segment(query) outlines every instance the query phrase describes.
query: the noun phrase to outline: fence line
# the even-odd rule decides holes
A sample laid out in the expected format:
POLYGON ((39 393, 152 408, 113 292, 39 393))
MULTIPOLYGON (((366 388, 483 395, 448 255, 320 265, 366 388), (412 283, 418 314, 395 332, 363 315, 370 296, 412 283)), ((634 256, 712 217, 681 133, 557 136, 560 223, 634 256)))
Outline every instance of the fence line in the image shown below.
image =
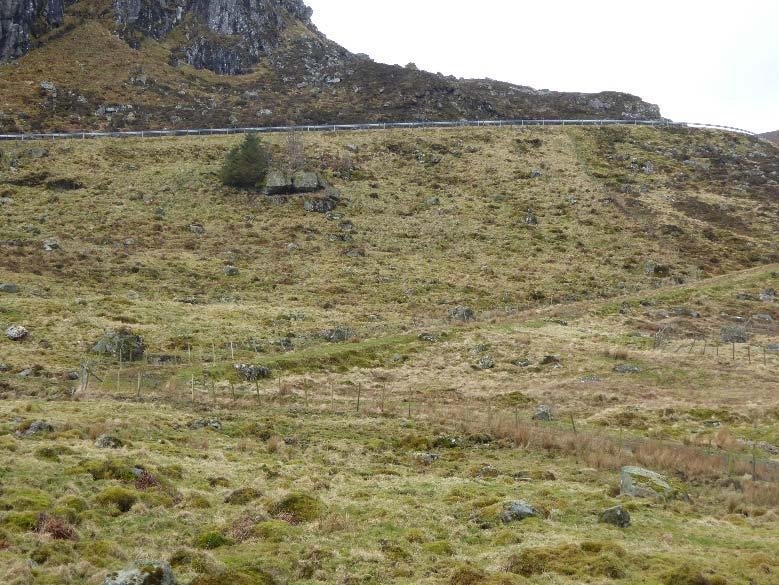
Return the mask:
MULTIPOLYGON (((130 362, 124 368, 105 372, 100 385, 89 389, 79 386, 82 397, 109 398, 132 400, 159 400, 211 409, 272 405, 294 412, 332 416, 387 417, 438 423, 454 432, 485 433, 493 437, 513 440, 515 444, 568 452, 572 456, 590 458, 606 468, 652 458, 668 473, 693 473, 696 469, 709 474, 721 472, 724 476, 749 475, 758 480, 779 484, 779 461, 757 457, 757 446, 742 444, 741 449, 726 449, 712 445, 690 444, 670 439, 656 439, 625 434, 624 429, 597 429, 577 423, 574 418, 543 422, 530 419, 530 407, 499 405, 500 395, 488 400, 461 398, 448 399, 427 395, 417 395, 412 391, 396 392, 385 379, 375 379, 369 384, 348 385, 328 383, 317 388, 309 377, 287 382, 283 372, 265 380, 237 384, 208 370, 179 377, 179 384, 170 384, 176 374, 155 376, 154 369, 167 370, 165 365, 149 369, 149 363, 133 368, 130 362), (606 449, 600 455, 597 449, 606 449)), ((177 364, 173 367, 187 369, 185 364, 177 364)))
POLYGON ((12 133, 0 134, 0 141, 19 141, 71 139, 122 138, 145 138, 222 135, 253 133, 326 132, 365 130, 374 130, 428 128, 482 127, 579 126, 639 126, 721 130, 756 137, 756 133, 743 129, 719 125, 699 123, 674 122, 666 120, 602 120, 596 119, 582 120, 511 119, 507 120, 416 121, 406 122, 302 125, 219 128, 173 129, 121 131, 89 131, 38 133, 12 133))

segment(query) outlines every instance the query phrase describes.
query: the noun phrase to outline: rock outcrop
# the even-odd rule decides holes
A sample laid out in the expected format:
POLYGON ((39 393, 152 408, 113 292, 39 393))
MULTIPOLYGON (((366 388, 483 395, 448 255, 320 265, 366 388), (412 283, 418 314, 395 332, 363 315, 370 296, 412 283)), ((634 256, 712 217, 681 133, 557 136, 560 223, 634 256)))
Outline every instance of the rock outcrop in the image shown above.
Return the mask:
POLYGON ((65 4, 72 2, 65 0, 3 0, 0 4, 0 61, 17 58, 23 55, 29 51, 35 38, 46 32, 61 25, 64 17, 65 4))
MULTIPOLYGON (((355 55, 324 36, 311 21, 312 11, 300 0, 113 0, 108 4, 94 0, 4 0, 0 5, 0 61, 15 60, 31 50, 50 51, 52 64, 63 58, 89 61, 95 55, 88 52, 100 27, 112 41, 119 37, 135 50, 149 39, 158 40, 167 51, 155 52, 153 69, 161 78, 129 65, 125 49, 113 42, 103 61, 117 73, 125 69, 121 105, 101 86, 91 86, 89 79, 60 78, 56 69, 27 71, 37 77, 34 101, 25 93, 30 112, 39 117, 36 128, 57 127, 77 114, 79 129, 100 128, 208 127, 369 122, 424 120, 538 118, 586 118, 659 119, 659 108, 632 95, 610 91, 591 94, 541 90, 486 79, 468 80, 426 72, 418 69, 376 63, 364 55, 355 55), (256 74, 254 79, 234 86, 192 76, 183 65, 227 75, 256 74)), ((22 112, 0 118, 0 128, 28 129, 22 112)), ((0 101, 7 101, 19 87, 0 88, 0 101)))

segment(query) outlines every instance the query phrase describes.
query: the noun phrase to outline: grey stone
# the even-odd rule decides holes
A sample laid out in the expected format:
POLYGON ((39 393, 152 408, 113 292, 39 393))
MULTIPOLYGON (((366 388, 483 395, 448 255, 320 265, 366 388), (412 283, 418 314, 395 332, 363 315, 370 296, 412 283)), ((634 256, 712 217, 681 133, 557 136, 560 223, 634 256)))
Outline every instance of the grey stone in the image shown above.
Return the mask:
POLYGON ((634 374, 641 373, 642 369, 637 365, 633 364, 625 363, 627 364, 620 364, 614 367, 614 372, 622 374, 634 374))
POLYGON ((599 522, 613 525, 622 528, 626 528, 630 526, 631 520, 629 512, 621 506, 617 506, 607 509, 600 513, 599 518, 599 522))
POLYGON ((760 300, 766 302, 770 302, 774 300, 777 296, 776 290, 770 288, 765 291, 759 295, 760 300))
POLYGON ((230 265, 224 267, 224 272, 225 276, 232 277, 238 276, 240 274, 240 270, 237 267, 230 265))
POLYGON ((434 343, 438 341, 438 339, 436 335, 429 333, 422 333, 418 335, 418 339, 425 342, 434 343))
POLYGON ((217 419, 211 418, 202 418, 194 421, 190 423, 189 428, 194 430, 206 428, 216 431, 219 431, 222 427, 221 421, 217 419))
POLYGON ((118 449, 123 446, 123 442, 118 438, 113 436, 107 435, 101 435, 96 439, 94 444, 96 448, 105 449, 118 449))
POLYGON ((505 502, 501 515, 501 519, 503 523, 509 523, 522 520, 533 517, 539 517, 540 515, 536 509, 526 502, 521 500, 505 502))
POLYGON ((329 342, 342 342, 346 341, 354 336, 353 330, 343 326, 337 326, 337 327, 323 331, 323 337, 329 342))
POLYGON ((270 170, 266 175, 264 192, 269 195, 283 195, 293 193, 293 181, 290 176, 278 170, 270 170))
POLYGON ((306 212, 319 213, 327 213, 332 211, 337 207, 338 201, 332 197, 325 197, 321 198, 306 199, 304 202, 304 209, 306 212))
POLYGON ((779 353, 779 343, 772 343, 774 344, 769 344, 765 347, 768 352, 775 353, 779 353))
POLYGON ((547 355, 540 361, 541 365, 558 365, 562 362, 560 356, 554 355, 547 355))
POLYGON ((24 436, 31 436, 42 433, 50 433, 55 431, 52 425, 44 421, 34 421, 25 428, 18 431, 17 430, 17 434, 24 436))
POLYGON ((473 320, 475 317, 473 310, 469 307, 465 306, 459 306, 454 308, 449 311, 449 318, 453 320, 460 321, 464 322, 473 320))
POLYGON ((485 355, 478 360, 477 365, 479 369, 486 370, 494 368, 496 364, 493 358, 489 355, 485 355))
POLYGON ((8 372, 11 369, 9 365, 5 363, 0 363, 0 373, 4 372, 8 372))
POLYGON ((672 495, 674 491, 665 477, 655 472, 639 467, 628 466, 622 468, 620 478, 620 488, 621 494, 633 497, 664 497, 672 495))
POLYGON ((695 318, 699 318, 702 316, 699 312, 689 308, 683 307, 677 307, 673 309, 673 314, 677 316, 685 316, 695 318))
POLYGON ((257 365, 237 364, 233 366, 243 380, 251 382, 261 379, 265 379, 271 377, 271 370, 266 367, 257 365))
POLYGON ((293 177, 293 188, 295 193, 308 193, 316 191, 320 188, 320 183, 318 175, 316 173, 309 171, 297 171, 293 177))
POLYGON ((526 359, 519 359, 512 361, 512 365, 523 368, 527 368, 531 365, 531 361, 526 359))
POLYGON ((535 420, 548 422, 554 419, 552 408, 546 405, 540 405, 536 409, 531 419, 535 420))
POLYGON ((773 323, 774 319, 773 319, 772 315, 765 313, 758 314, 752 315, 752 320, 764 323, 773 323))
POLYGON ((110 573, 106 578, 103 585, 176 585, 176 580, 169 563, 162 561, 135 561, 131 566, 117 572, 110 573))
POLYGON ((5 332, 6 336, 13 341, 21 341, 25 339, 29 334, 29 332, 24 326, 12 324, 13 325, 8 326, 5 332))
POLYGON ((745 326, 738 325, 730 325, 721 327, 721 340, 726 343, 747 343, 749 340, 749 334, 745 326))
POLYGON ((93 346, 92 351, 94 353, 112 356, 123 361, 137 361, 143 359, 145 350, 143 338, 126 330, 119 331, 111 331, 107 333, 93 346))
POLYGON ((528 208, 525 218, 525 224, 531 226, 535 226, 539 224, 539 220, 532 208, 528 208))
POLYGON ((44 240, 43 245, 43 250, 51 252, 60 249, 60 244, 57 239, 52 237, 44 240))
POLYGON ((0 292, 14 294, 19 292, 19 289, 18 285, 10 283, 0 283, 0 292))
POLYGON ((201 235, 205 233, 205 229, 203 225, 199 223, 194 223, 189 225, 189 229, 191 233, 198 235, 201 235))

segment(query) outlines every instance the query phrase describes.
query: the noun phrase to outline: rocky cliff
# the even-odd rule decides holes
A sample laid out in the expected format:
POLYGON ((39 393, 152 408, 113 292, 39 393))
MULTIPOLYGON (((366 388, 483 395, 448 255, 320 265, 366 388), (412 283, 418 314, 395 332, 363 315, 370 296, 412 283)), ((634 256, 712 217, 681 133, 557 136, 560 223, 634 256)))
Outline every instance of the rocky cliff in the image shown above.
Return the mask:
POLYGON ((35 38, 61 25, 64 17, 65 0, 1 0, 0 5, 0 61, 17 58, 23 55, 30 49, 31 43, 35 38))
POLYGON ((321 34, 311 22, 311 9, 298 0, 47 0, 0 0, 0 64, 0 130, 179 127, 444 119, 531 118, 607 118, 648 119, 661 117, 659 108, 632 95, 616 92, 589 94, 544 91, 490 80, 463 80, 404 67, 379 64, 364 55, 354 55, 321 34))

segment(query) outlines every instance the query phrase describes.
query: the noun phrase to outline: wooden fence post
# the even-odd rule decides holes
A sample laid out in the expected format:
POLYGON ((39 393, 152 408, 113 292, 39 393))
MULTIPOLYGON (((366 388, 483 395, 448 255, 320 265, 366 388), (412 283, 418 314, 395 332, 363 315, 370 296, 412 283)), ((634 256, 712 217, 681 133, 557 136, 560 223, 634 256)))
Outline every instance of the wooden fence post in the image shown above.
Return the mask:
POLYGON ((358 384, 357 403, 356 408, 356 412, 358 416, 360 415, 360 411, 361 391, 361 384, 358 384))
POLYGON ((137 381, 137 398, 140 399, 141 395, 142 374, 141 370, 138 372, 137 381))

